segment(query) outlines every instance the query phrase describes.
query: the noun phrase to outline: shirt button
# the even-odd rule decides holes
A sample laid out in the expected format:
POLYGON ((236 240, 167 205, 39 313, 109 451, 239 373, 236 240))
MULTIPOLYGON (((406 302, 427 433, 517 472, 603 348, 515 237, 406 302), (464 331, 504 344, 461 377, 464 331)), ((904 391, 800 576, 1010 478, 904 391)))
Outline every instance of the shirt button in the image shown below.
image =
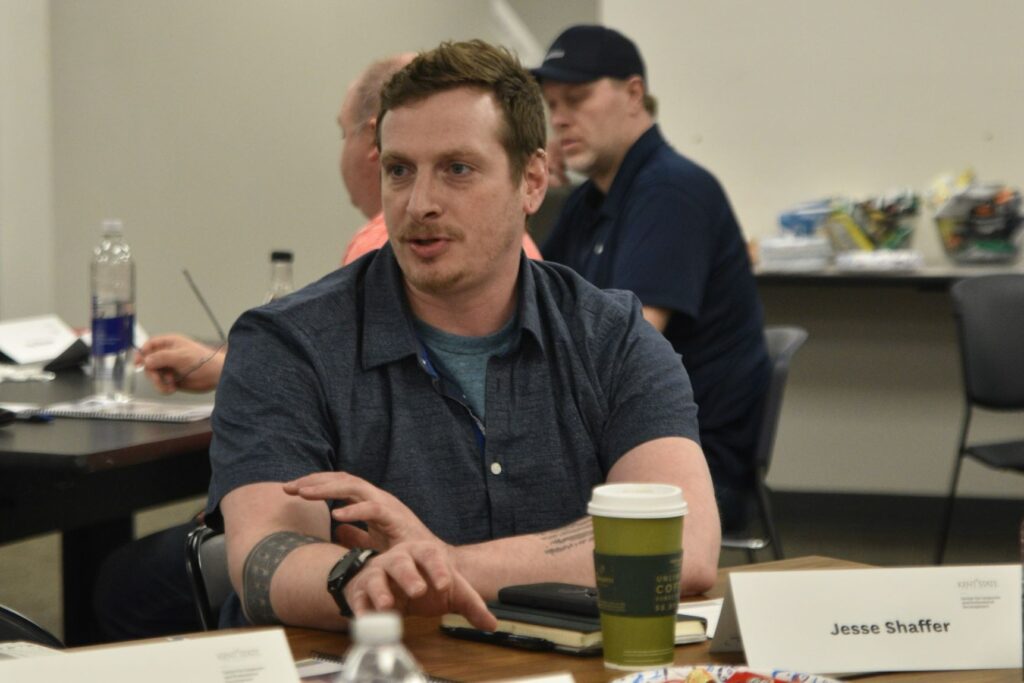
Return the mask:
POLYGON ((603 253, 604 245, 602 244, 597 244, 594 248, 594 253, 598 255, 599 255, 603 253))
POLYGON ((490 467, 490 470, 493 475, 500 475, 502 472, 502 468, 499 462, 493 462, 490 467))

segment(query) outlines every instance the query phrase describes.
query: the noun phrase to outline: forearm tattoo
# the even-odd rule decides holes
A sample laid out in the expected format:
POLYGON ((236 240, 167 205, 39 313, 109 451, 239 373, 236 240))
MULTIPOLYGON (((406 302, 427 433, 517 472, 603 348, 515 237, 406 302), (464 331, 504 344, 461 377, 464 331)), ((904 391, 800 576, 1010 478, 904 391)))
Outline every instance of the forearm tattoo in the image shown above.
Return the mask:
POLYGON ((243 568, 243 605, 245 613, 250 622, 255 625, 276 624, 280 622, 271 605, 270 592, 271 581, 280 564, 290 552, 301 546, 316 543, 322 543, 322 539, 293 532, 281 531, 268 535, 256 544, 247 556, 243 568))
POLYGON ((592 543, 593 539, 593 529, 590 517, 585 517, 569 525, 540 535, 547 544, 544 550, 545 554, 552 555, 558 554, 579 546, 592 543))

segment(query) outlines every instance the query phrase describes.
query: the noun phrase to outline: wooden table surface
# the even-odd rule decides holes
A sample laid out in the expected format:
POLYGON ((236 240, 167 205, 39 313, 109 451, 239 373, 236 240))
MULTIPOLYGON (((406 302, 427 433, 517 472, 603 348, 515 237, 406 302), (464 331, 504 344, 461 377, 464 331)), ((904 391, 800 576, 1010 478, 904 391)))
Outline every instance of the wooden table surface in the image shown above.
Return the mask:
MULTIPOLYGON (((408 618, 405 622, 405 642, 426 672, 434 676, 466 682, 496 680, 569 671, 578 683, 604 683, 624 674, 605 669, 600 657, 577 657, 552 653, 539 653, 456 639, 444 635, 438 631, 438 618, 408 618)), ((1022 669, 961 672, 931 672, 888 674, 858 677, 857 681, 921 681, 975 683, 1017 682, 1022 680, 1022 669)), ((307 629, 287 628, 286 632, 293 655, 297 660, 311 656, 316 652, 340 655, 350 646, 347 635, 307 629)), ((863 566, 856 563, 821 557, 806 557, 721 570, 715 586, 708 594, 710 598, 724 595, 727 574, 732 571, 840 568, 863 566)), ((742 655, 711 655, 708 641, 676 647, 676 665, 743 663, 742 655)))

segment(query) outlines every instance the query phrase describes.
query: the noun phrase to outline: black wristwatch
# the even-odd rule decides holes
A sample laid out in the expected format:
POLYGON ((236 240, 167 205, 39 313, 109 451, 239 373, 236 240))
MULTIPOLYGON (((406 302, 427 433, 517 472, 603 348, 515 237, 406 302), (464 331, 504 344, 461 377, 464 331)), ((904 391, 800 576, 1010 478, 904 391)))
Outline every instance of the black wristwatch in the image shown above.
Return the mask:
POLYGON ((327 581, 327 590, 332 596, 339 608, 342 616, 350 618, 354 615, 344 595, 344 589, 373 556, 378 555, 377 551, 371 549, 351 548, 334 566, 329 573, 327 581))

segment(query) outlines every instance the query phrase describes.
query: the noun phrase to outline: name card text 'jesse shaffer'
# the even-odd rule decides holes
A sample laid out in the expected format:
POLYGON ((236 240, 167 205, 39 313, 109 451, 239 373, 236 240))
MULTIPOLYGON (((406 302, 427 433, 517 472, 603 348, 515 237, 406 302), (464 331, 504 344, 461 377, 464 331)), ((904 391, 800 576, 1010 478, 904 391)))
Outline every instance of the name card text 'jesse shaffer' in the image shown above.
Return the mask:
POLYGON ((950 621, 936 621, 926 618, 922 618, 915 622, 907 622, 899 620, 886 621, 882 624, 875 623, 865 624, 848 624, 834 623, 830 635, 834 636, 867 635, 949 633, 950 629, 950 621))

